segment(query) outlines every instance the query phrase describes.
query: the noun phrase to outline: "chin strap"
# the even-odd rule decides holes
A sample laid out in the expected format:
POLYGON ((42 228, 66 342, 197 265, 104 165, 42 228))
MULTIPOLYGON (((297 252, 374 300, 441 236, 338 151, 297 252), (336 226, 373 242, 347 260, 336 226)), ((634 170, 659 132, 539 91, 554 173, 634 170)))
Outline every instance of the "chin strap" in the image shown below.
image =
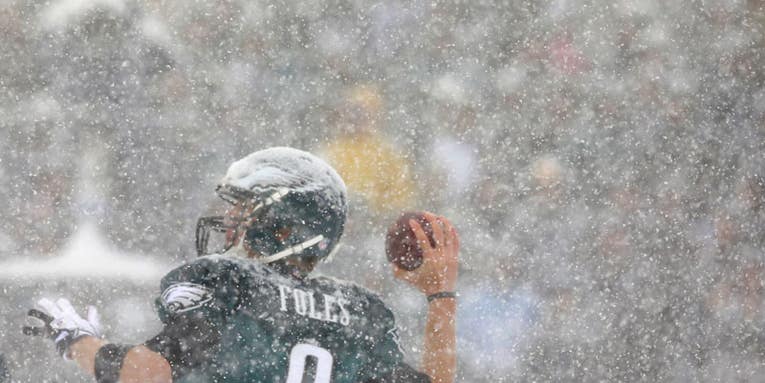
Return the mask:
POLYGON ((325 239, 323 235, 318 235, 314 237, 296 245, 287 248, 281 251, 271 255, 267 256, 263 256, 256 258, 260 261, 264 263, 270 263, 282 259, 291 255, 303 253, 302 252, 306 249, 316 245, 325 239))

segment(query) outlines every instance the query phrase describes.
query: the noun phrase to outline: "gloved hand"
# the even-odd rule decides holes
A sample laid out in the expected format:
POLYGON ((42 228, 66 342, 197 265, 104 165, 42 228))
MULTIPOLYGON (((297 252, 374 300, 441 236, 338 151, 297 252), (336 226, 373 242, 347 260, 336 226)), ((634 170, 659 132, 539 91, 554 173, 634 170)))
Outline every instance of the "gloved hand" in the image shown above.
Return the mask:
POLYGON ((27 314, 27 324, 22 328, 24 335, 37 336, 43 336, 53 340, 60 355, 66 358, 70 346, 82 337, 87 336, 101 337, 98 312, 94 306, 88 306, 87 319, 82 318, 75 310, 67 299, 61 298, 54 302, 44 298, 36 302, 42 310, 30 309, 27 314), (28 324, 35 321, 40 325, 34 326, 28 324))

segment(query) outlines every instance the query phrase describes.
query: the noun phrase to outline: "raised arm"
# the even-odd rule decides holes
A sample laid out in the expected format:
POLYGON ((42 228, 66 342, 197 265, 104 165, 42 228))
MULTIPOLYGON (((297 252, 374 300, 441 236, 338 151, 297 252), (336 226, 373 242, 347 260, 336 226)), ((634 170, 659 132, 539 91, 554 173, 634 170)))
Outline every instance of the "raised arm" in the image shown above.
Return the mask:
POLYGON ((446 218, 427 212, 425 216, 432 228, 436 246, 432 246, 421 226, 414 219, 409 222, 423 251, 423 265, 412 271, 407 271, 393 265, 395 276, 410 283, 426 295, 428 302, 428 311, 424 339, 424 350, 421 369, 430 377, 433 383, 453 383, 456 372, 456 300, 455 296, 458 266, 459 239, 455 229, 446 218))

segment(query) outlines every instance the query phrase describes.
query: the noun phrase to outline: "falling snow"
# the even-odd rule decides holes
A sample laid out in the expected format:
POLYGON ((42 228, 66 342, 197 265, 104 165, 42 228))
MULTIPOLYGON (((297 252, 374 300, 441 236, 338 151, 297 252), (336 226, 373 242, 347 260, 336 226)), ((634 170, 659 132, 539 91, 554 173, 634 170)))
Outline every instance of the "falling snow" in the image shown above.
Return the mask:
POLYGON ((765 36, 765 0, 366 1, 362 0, 302 1, 3 0, 0 9, 0 327, 0 382, 76 382, 90 379, 58 357, 50 343, 21 336, 25 312, 40 297, 68 296, 77 307, 99 305, 111 341, 139 343, 154 335, 161 325, 153 308, 161 276, 194 256, 195 220, 220 207, 214 191, 230 163, 254 151, 273 146, 290 146, 314 152, 334 166, 348 185, 350 212, 339 250, 318 268, 321 274, 355 282, 380 295, 396 315, 407 363, 418 366, 427 305, 422 295, 393 277, 384 255, 384 230, 403 210, 430 210, 449 217, 461 235, 457 354, 459 382, 733 382, 765 382, 765 36))

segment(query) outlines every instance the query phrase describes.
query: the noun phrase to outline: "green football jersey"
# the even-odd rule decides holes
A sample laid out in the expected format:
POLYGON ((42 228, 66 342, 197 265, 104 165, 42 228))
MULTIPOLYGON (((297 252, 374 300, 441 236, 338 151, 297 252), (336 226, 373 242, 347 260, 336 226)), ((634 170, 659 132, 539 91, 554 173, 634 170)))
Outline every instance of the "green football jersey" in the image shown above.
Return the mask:
POLYGON ((425 377, 404 364, 402 352, 399 347, 393 314, 378 297, 357 285, 323 277, 301 279, 285 275, 257 261, 224 254, 201 257, 170 272, 161 281, 161 294, 156 303, 160 318, 165 325, 165 331, 146 345, 163 354, 171 364, 176 382, 228 382, 235 383, 271 382, 288 383, 307 382, 326 383, 408 381, 428 381, 425 377), (390 378, 402 370, 411 371, 406 379, 390 378))

